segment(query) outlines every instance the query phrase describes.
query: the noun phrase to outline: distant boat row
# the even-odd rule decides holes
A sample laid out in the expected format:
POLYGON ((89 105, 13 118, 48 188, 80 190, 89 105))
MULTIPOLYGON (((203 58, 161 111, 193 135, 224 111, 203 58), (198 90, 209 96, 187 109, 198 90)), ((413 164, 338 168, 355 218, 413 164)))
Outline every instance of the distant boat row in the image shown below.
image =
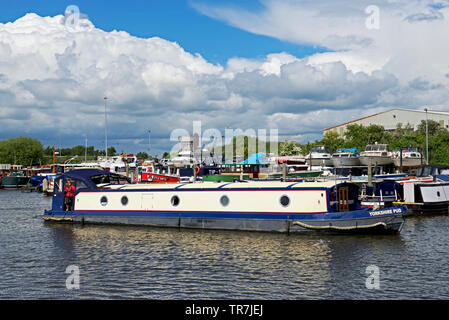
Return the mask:
POLYGON ((395 165, 397 167, 401 167, 404 169, 411 169, 420 167, 423 163, 423 158, 422 154, 417 147, 402 148, 402 151, 389 152, 387 144, 376 144, 368 144, 364 151, 359 154, 358 153, 356 148, 338 149, 334 154, 328 146, 316 146, 312 147, 311 151, 305 158, 309 165, 316 166, 335 167, 366 166, 370 165, 375 166, 395 165))

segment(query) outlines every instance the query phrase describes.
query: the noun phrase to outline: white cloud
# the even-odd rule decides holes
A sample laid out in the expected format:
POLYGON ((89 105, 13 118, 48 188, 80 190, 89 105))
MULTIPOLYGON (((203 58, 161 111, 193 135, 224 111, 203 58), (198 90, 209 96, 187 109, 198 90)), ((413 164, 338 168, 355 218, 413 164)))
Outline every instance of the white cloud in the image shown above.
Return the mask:
POLYGON ((101 147, 104 132, 104 95, 109 98, 107 102, 110 144, 120 143, 119 149, 126 149, 125 140, 129 142, 134 151, 147 150, 148 129, 152 130, 152 149, 160 153, 172 148, 168 139, 173 128, 183 128, 191 131, 193 120, 202 120, 203 129, 217 128, 223 131, 226 126, 244 129, 279 128, 282 135, 302 139, 319 136, 321 130, 351 117, 357 117, 373 109, 396 107, 443 106, 448 97, 449 64, 445 63, 448 52, 443 36, 432 31, 434 26, 444 27, 447 23, 447 8, 434 9, 398 1, 388 1, 390 11, 387 17, 382 16, 380 32, 364 30, 365 8, 340 1, 325 7, 318 6, 315 1, 277 1, 277 6, 265 0, 266 10, 260 13, 222 8, 200 7, 203 12, 249 31, 292 41, 330 46, 334 51, 300 59, 286 52, 268 54, 264 59, 232 58, 223 66, 210 63, 200 55, 187 52, 176 43, 156 37, 146 39, 134 37, 123 31, 106 32, 97 28, 83 15, 77 28, 66 27, 64 16, 46 17, 30 14, 13 22, 0 25, 0 134, 2 138, 27 133, 43 138, 49 145, 59 135, 72 136, 67 145, 76 143, 83 144, 85 133, 101 147), (396 21, 400 21, 401 30, 382 31, 396 21), (403 45, 394 42, 405 33, 403 45), (415 42, 406 33, 414 29, 415 42), (439 51, 435 49, 437 41, 441 47, 439 51))

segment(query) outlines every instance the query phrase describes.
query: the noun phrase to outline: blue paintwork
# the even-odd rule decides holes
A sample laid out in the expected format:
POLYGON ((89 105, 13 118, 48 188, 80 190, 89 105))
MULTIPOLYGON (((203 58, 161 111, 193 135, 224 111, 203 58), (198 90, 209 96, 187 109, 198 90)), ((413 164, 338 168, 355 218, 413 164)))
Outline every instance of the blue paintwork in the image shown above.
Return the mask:
MULTIPOLYGON (((127 192, 159 191, 184 192, 201 191, 205 192, 210 191, 220 191, 224 190, 228 191, 291 190, 320 190, 326 192, 327 204, 328 212, 321 213, 281 212, 240 212, 218 211, 183 211, 169 210, 165 211, 139 210, 134 211, 120 210, 85 210, 65 212, 62 209, 64 193, 56 191, 56 184, 53 199, 52 210, 45 210, 44 217, 59 218, 76 218, 81 221, 83 217, 113 217, 134 218, 138 217, 149 218, 214 219, 230 219, 237 220, 241 219, 250 220, 260 220, 293 221, 297 220, 306 221, 320 221, 333 220, 338 221, 355 219, 359 221, 376 217, 383 217, 387 218, 404 214, 408 208, 404 206, 375 210, 368 208, 361 209, 357 200, 350 206, 350 211, 344 212, 337 212, 336 208, 331 207, 333 188, 317 187, 307 187, 299 189, 291 189, 298 183, 293 183, 285 187, 267 188, 231 188, 227 189, 207 188, 182 189, 184 185, 180 185, 171 190, 163 189, 149 189, 127 190, 127 192), (373 212, 378 214, 373 216, 373 212)), ((99 175, 99 171, 92 171, 89 173, 83 171, 83 175, 78 176, 73 172, 64 175, 54 182, 59 184, 65 183, 67 178, 74 179, 88 179, 89 174, 99 175)), ((93 183, 86 180, 87 188, 77 190, 77 193, 84 191, 105 193, 114 192, 124 192, 119 189, 99 189, 93 183)), ((351 184, 345 184, 349 189, 349 199, 357 199, 358 186, 351 184)))

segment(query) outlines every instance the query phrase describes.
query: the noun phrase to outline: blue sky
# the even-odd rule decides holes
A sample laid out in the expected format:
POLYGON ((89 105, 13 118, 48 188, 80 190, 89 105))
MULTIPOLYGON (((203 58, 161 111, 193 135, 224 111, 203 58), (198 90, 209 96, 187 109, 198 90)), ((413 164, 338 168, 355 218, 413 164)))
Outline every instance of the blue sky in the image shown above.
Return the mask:
MULTIPOLYGON (((170 41, 176 42, 188 52, 201 54, 209 62, 224 65, 229 58, 238 57, 257 59, 264 58, 267 54, 279 52, 287 52, 299 58, 318 52, 324 52, 323 48, 295 44, 266 36, 253 34, 226 24, 203 15, 193 8, 191 0, 141 0, 119 1, 92 0, 64 1, 42 1, 24 0, 19 2, 15 1, 2 1, 0 5, 0 23, 12 22, 28 13, 32 12, 42 16, 52 16, 63 14, 68 5, 75 5, 79 7, 81 13, 86 14, 97 28, 107 31, 118 30, 127 32, 134 36, 145 38, 157 36, 170 41)), ((252 10, 258 10, 262 7, 261 3, 255 0, 249 1, 216 1, 211 2, 215 5, 224 4, 230 6, 237 5, 241 8, 252 10)))
POLYGON ((192 134, 192 122, 201 120, 203 130, 216 129, 223 133, 226 127, 245 130, 278 128, 281 141, 287 139, 302 143, 322 138, 323 129, 394 107, 420 108, 424 105, 437 110, 446 110, 449 99, 449 67, 447 63, 449 26, 449 0, 438 0, 445 5, 431 5, 434 0, 399 0, 392 2, 377 0, 250 0, 145 0, 115 1, 95 0, 63 1, 1 0, 0 6, 0 139, 24 135, 40 139, 45 146, 55 144, 68 147, 84 143, 84 136, 88 135, 90 144, 102 149, 104 145, 103 96, 108 95, 108 142, 120 151, 135 152, 148 150, 148 129, 152 129, 151 144, 155 155, 170 150, 175 143, 171 134, 180 128, 192 134), (89 18, 73 29, 65 24, 64 12, 69 5, 75 5, 89 18), (377 4, 381 22, 378 29, 369 28, 366 22, 374 19, 365 9, 377 4))

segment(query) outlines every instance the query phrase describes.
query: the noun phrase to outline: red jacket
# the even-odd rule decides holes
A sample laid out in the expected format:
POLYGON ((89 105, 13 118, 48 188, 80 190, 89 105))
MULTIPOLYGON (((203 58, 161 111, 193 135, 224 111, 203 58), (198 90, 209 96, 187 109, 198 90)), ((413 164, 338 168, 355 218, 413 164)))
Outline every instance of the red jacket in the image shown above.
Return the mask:
POLYGON ((74 197, 75 193, 75 186, 71 185, 72 186, 66 186, 65 185, 64 190, 66 197, 70 198, 74 197))

